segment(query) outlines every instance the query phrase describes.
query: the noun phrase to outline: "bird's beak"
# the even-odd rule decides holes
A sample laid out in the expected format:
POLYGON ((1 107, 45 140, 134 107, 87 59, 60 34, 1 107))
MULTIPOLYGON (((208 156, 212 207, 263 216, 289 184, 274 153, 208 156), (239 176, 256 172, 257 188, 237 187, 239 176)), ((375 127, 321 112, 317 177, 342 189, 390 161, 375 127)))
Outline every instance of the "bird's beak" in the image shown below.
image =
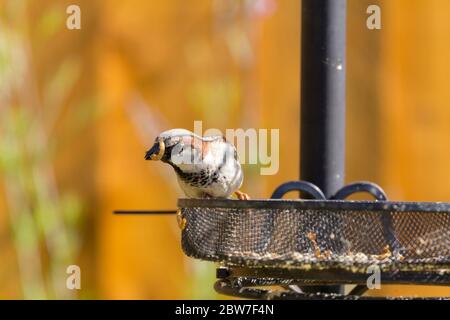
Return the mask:
POLYGON ((145 156, 145 160, 155 160, 153 161, 161 160, 164 154, 165 150, 165 145, 163 140, 161 139, 154 144, 151 149, 147 151, 145 156))

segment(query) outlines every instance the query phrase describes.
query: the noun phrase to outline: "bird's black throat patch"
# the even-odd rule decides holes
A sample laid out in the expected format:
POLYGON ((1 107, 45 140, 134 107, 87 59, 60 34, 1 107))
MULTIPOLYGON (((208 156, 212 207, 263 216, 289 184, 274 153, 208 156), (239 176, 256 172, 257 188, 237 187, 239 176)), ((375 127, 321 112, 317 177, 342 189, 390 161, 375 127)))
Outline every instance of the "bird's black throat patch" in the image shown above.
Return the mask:
POLYGON ((219 170, 212 171, 207 169, 196 172, 185 172, 171 162, 171 165, 174 169, 182 181, 194 187, 206 187, 214 183, 218 182, 219 178, 219 170))
POLYGON ((215 170, 211 169, 204 169, 197 172, 185 172, 181 170, 178 166, 173 163, 169 161, 168 162, 174 169, 182 181, 194 187, 203 187, 201 188, 207 187, 212 184, 218 182, 220 178, 220 174, 222 167, 226 164, 227 160, 227 154, 224 154, 221 164, 215 170))

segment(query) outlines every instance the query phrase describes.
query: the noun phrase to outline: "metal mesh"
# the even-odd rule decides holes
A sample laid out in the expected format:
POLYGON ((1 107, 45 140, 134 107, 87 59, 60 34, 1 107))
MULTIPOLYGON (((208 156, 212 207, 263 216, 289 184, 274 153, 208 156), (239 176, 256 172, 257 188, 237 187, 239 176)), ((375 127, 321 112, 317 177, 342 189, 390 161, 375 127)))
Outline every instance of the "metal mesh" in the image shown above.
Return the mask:
POLYGON ((406 203, 383 203, 344 201, 271 201, 247 203, 230 200, 215 201, 183 200, 180 204, 186 224, 182 237, 183 249, 187 255, 204 260, 217 261, 230 265, 245 267, 272 267, 298 269, 331 268, 346 269, 356 273, 366 273, 368 265, 378 264, 383 270, 435 272, 448 280, 450 261, 450 206, 421 206, 417 203, 410 205, 406 203))

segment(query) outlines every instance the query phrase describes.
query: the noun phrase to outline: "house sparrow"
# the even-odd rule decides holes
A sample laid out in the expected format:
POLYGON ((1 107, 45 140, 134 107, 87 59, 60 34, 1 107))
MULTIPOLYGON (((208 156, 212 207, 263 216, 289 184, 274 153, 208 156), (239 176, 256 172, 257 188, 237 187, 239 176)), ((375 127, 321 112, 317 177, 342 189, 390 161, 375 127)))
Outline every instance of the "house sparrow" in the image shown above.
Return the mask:
POLYGON ((241 200, 248 200, 250 196, 238 190, 242 184, 243 180, 243 173, 240 165, 235 147, 231 143, 227 142, 223 136, 213 136, 201 137, 185 129, 172 129, 161 133, 155 140, 154 145, 146 152, 145 159, 155 161, 159 160, 172 166, 177 175, 179 184, 187 197, 192 198, 228 198, 234 193, 241 200))

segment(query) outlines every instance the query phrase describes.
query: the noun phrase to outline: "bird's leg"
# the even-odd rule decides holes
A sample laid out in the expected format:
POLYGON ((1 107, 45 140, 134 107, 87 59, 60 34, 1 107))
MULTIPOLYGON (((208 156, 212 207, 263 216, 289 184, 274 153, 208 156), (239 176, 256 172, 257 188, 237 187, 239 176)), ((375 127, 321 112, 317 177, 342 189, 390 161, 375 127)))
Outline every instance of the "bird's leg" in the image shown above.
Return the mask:
POLYGON ((241 200, 250 200, 250 199, 249 195, 238 190, 234 192, 238 199, 241 200))
POLYGON ((212 199, 214 198, 210 195, 206 193, 202 193, 201 196, 201 198, 206 199, 212 199))

